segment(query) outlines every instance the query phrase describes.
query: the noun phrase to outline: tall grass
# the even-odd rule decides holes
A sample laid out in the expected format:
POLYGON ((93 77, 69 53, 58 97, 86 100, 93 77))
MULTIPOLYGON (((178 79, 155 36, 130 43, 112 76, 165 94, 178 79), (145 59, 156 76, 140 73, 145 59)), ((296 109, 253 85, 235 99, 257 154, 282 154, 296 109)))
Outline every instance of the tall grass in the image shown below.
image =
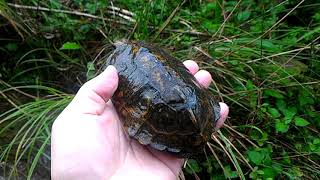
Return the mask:
MULTIPOLYGON (((50 137, 51 125, 53 121, 67 105, 72 100, 72 95, 64 94, 51 88, 36 86, 34 87, 28 86, 24 88, 31 88, 44 89, 48 92, 58 92, 50 95, 46 98, 36 99, 27 103, 20 105, 5 112, 0 115, 0 122, 1 128, 0 133, 0 137, 9 137, 9 139, 4 140, 5 146, 1 146, 0 162, 7 162, 9 168, 5 168, 5 174, 9 174, 8 178, 12 177, 25 176, 30 180, 35 168, 39 162, 40 158, 47 158, 50 162, 50 154, 44 149, 50 145, 50 137), (26 170, 20 174, 18 168, 21 163, 26 164, 26 170)), ((50 172, 47 168, 47 173, 50 172)))

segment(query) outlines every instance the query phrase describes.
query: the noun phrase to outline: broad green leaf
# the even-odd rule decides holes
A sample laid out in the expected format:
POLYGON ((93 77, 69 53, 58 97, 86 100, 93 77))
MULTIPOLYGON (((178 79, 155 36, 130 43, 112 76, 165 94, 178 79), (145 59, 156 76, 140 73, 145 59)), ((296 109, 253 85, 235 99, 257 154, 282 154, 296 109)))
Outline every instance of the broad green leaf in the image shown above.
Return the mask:
POLYGON ((313 144, 311 144, 310 142, 309 147, 311 151, 315 151, 317 147, 313 144))
POLYGON ((264 179, 270 179, 268 178, 273 179, 274 179, 274 178, 277 174, 277 173, 273 168, 267 167, 265 168, 263 168, 262 171, 264 172, 263 175, 264 179))
POLYGON ((306 120, 300 117, 297 117, 293 120, 295 121, 295 125, 297 126, 301 126, 301 127, 309 125, 310 123, 306 120))
POLYGON ((249 160, 257 165, 260 165, 265 156, 264 154, 254 150, 248 152, 249 160))
POLYGON ((249 90, 257 89, 257 87, 255 86, 251 80, 248 80, 246 84, 246 88, 249 90))
POLYGON ((81 48, 82 47, 78 44, 74 42, 67 42, 65 43, 64 43, 60 49, 61 50, 76 50, 81 48))
POLYGON ((257 174, 262 175, 264 174, 264 171, 263 170, 259 170, 258 169, 257 174))
POLYGON ((265 91, 264 89, 264 94, 265 96, 269 96, 274 97, 278 99, 283 99, 284 97, 279 91, 272 89, 266 89, 265 91))
POLYGON ((289 127, 289 125, 279 120, 277 120, 275 124, 275 128, 277 132, 279 132, 284 133, 288 131, 289 127))
POLYGON ((211 21, 213 20, 205 20, 202 25, 207 31, 211 32, 215 32, 219 27, 219 25, 217 24, 215 24, 211 21))
POLYGON ((268 111, 273 118, 277 118, 281 116, 280 112, 275 108, 268 108, 268 111))
POLYGON ((320 144, 320 138, 316 138, 313 140, 313 144, 320 144))
POLYGON ((287 105, 284 99, 277 99, 276 102, 276 106, 278 110, 280 110, 284 115, 284 111, 286 111, 287 105))
POLYGON ((249 11, 243 11, 239 13, 238 12, 237 18, 239 21, 243 21, 247 20, 250 16, 251 12, 249 11))
POLYGON ((288 108, 283 110, 283 113, 285 117, 284 116, 284 120, 286 124, 290 123, 294 116, 296 115, 297 111, 296 107, 291 106, 291 107, 288 108))

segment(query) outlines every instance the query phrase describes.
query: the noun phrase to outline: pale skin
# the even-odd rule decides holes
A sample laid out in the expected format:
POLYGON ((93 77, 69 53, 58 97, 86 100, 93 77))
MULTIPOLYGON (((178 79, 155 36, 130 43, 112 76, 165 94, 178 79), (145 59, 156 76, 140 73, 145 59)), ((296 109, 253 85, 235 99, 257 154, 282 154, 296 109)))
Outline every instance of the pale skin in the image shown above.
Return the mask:
MULTIPOLYGON (((128 138, 122 129, 121 122, 117 113, 110 100, 118 85, 118 77, 116 69, 110 65, 103 73, 83 85, 72 101, 64 110, 54 122, 52 129, 51 160, 51 175, 53 180, 64 179, 94 179, 96 180, 103 179, 170 179, 175 180, 181 169, 184 160, 176 158, 166 153, 157 151, 141 145, 134 140, 128 138)), ((200 70, 197 64, 193 61, 185 61, 184 64, 195 77, 201 85, 207 88, 210 84, 212 80, 211 74, 204 70, 200 70)), ((225 103, 220 103, 221 111, 221 118, 219 119, 216 127, 220 128, 223 124, 228 114, 228 107, 225 103)))

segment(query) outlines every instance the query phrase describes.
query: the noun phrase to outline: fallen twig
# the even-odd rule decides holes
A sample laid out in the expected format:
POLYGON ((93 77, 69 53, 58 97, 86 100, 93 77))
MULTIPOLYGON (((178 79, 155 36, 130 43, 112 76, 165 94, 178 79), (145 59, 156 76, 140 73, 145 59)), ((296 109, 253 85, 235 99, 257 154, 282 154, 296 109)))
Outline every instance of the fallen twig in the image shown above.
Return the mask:
POLYGON ((170 22, 178 11, 179 11, 182 6, 186 1, 187 0, 183 0, 174 10, 166 20, 157 32, 153 39, 156 39, 166 27, 170 22))
MULTIPOLYGON (((87 13, 82 12, 74 10, 74 11, 67 10, 55 9, 48 8, 36 6, 31 6, 16 4, 11 3, 7 3, 9 7, 10 6, 19 9, 27 9, 41 11, 52 12, 68 14, 81 16, 90 18, 103 20, 108 21, 116 22, 120 24, 124 24, 120 22, 122 21, 115 21, 111 19, 98 16, 87 13)), ((117 15, 122 18, 126 20, 132 22, 136 22, 134 21, 136 20, 131 17, 124 14, 121 14, 119 10, 116 14, 115 11, 109 10, 111 11, 107 11, 107 13, 117 15)))

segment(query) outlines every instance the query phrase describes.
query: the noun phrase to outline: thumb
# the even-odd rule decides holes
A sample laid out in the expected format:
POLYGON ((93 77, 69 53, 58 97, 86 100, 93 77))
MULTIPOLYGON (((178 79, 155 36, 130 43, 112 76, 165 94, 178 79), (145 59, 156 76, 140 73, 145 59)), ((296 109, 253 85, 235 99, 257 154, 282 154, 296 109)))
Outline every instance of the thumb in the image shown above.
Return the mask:
POLYGON ((73 111, 80 113, 98 115, 102 113, 108 101, 112 96, 118 86, 118 76, 116 68, 110 64, 101 74, 87 82, 81 87, 76 95, 70 104, 67 109, 73 111))

